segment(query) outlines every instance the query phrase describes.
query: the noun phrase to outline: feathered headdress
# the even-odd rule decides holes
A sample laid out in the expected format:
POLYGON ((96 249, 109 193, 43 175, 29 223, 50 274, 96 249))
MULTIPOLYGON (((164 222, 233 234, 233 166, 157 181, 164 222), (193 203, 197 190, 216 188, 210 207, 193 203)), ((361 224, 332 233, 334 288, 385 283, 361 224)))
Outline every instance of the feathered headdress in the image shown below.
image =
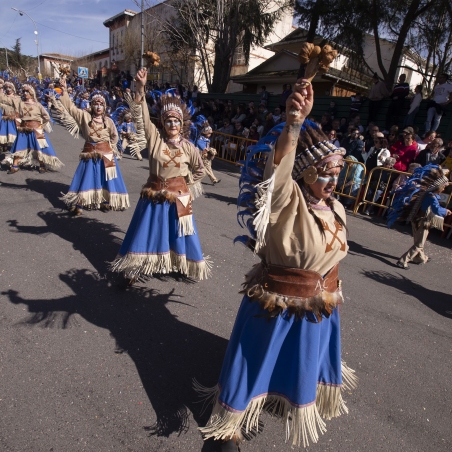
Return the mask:
POLYGON ((15 85, 11 82, 8 82, 8 81, 4 83, 4 88, 9 87, 13 90, 14 93, 16 93, 16 89, 15 85))
POLYGON ((191 122, 190 120, 191 116, 185 105, 178 96, 175 96, 170 94, 166 94, 161 96, 160 101, 160 111, 162 124, 168 117, 175 117, 179 119, 182 123, 181 129, 181 133, 183 137, 188 139, 190 132, 190 128, 191 122))
MULTIPOLYGON (((246 159, 243 163, 240 181, 240 190, 237 203, 239 211, 237 215, 239 224, 243 227, 247 228, 250 234, 249 236, 239 236, 235 240, 243 243, 256 252, 265 244, 265 232, 268 224, 274 183, 274 176, 267 180, 263 180, 265 165, 274 144, 285 126, 285 122, 276 126, 254 146, 250 146, 246 155, 246 159)), ((297 181, 303 177, 307 183, 313 183, 317 177, 317 168, 338 166, 342 164, 345 151, 343 149, 325 145, 326 138, 315 123, 306 119, 302 125, 294 168, 292 174, 293 179, 297 181)))
POLYGON ((28 91, 36 102, 37 98, 36 100, 36 94, 35 90, 32 85, 28 84, 23 84, 22 87, 22 91, 28 91))
POLYGON ((450 183, 439 165, 429 164, 423 167, 416 168, 413 173, 408 179, 404 185, 397 190, 391 207, 388 213, 388 227, 390 227, 398 220, 403 220, 410 221, 415 219, 427 194, 436 192, 450 183))

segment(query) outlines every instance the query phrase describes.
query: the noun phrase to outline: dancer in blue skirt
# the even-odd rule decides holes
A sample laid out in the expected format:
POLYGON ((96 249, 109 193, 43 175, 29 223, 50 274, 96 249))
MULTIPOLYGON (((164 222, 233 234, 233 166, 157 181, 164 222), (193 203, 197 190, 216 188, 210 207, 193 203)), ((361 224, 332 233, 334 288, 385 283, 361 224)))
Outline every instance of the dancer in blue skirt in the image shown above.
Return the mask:
POLYGON ((17 103, 14 108, 19 117, 18 120, 18 133, 15 141, 11 149, 11 155, 13 159, 13 163, 8 173, 12 174, 19 171, 19 164, 39 164, 39 173, 45 173, 48 168, 55 170, 64 165, 58 158, 46 132, 45 129, 50 120, 49 114, 37 100, 34 88, 27 83, 22 86, 22 100, 17 103))
POLYGON ((0 80, 2 83, 0 87, 0 108, 1 112, 0 125, 0 145, 4 152, 8 151, 11 147, 16 139, 17 135, 16 116, 15 106, 17 106, 20 99, 16 93, 16 89, 13 83, 9 82, 4 82, 2 78, 0 80))
POLYGON ((238 203, 251 215, 248 225, 253 231, 253 239, 242 238, 262 259, 245 278, 243 298, 232 333, 217 386, 207 389, 196 382, 196 387, 206 401, 213 400, 214 407, 209 422, 201 431, 204 437, 218 440, 222 451, 237 451, 242 432, 257 431, 261 411, 265 410, 282 418, 287 436, 296 445, 318 441, 318 433, 326 431, 324 419, 330 419, 348 411, 341 394, 356 383, 353 373, 341 360, 339 304, 343 301, 338 273, 339 262, 347 253, 345 214, 343 206, 332 197, 343 162, 344 151, 329 143, 327 138, 312 122, 308 128, 304 122, 313 105, 313 90, 308 81, 299 79, 286 103, 286 110, 296 112, 289 115, 274 146, 257 146, 252 150, 242 171, 242 188, 238 203), (267 160, 257 156, 267 154, 267 160), (254 187, 259 178, 264 181, 254 187))
POLYGON ((104 97, 99 94, 92 96, 90 112, 76 107, 68 96, 66 80, 60 78, 60 85, 63 93, 59 99, 67 111, 75 120, 85 141, 84 147, 80 156, 80 161, 67 194, 62 198, 75 216, 81 215, 84 209, 99 209, 106 212, 110 210, 123 210, 129 207, 129 198, 115 155, 118 136, 116 128, 112 120, 106 116, 106 102, 104 97))
POLYGON ((149 177, 141 192, 141 196, 117 258, 112 264, 112 271, 123 272, 131 284, 140 276, 178 272, 191 278, 204 279, 209 275, 209 265, 204 259, 192 210, 192 198, 190 187, 203 177, 204 171, 198 150, 187 139, 190 123, 190 115, 178 96, 166 95, 161 96, 161 119, 164 129, 161 133, 150 120, 148 108, 145 99, 146 69, 141 69, 136 76, 137 91, 134 102, 130 102, 130 108, 138 129, 144 126, 149 152, 149 177))

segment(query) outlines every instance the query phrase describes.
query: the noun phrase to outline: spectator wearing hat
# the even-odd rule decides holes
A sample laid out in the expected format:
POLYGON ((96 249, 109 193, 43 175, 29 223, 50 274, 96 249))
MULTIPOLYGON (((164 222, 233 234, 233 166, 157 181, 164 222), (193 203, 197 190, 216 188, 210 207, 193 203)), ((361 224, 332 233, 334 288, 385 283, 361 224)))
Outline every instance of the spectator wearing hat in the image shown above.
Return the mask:
POLYGON ((387 98, 390 94, 384 82, 379 78, 377 73, 374 73, 373 78, 373 85, 369 92, 368 98, 369 100, 369 121, 376 121, 379 110, 380 110, 383 99, 387 98))
POLYGON ((390 148, 391 156, 397 159, 397 161, 394 166, 394 169, 406 172, 410 163, 414 162, 417 154, 418 145, 414 138, 414 131, 412 127, 408 127, 403 130, 403 139, 398 141, 392 146, 390 148))
POLYGON ((443 144, 443 140, 440 138, 436 138, 430 142, 416 157, 415 162, 421 164, 419 165, 424 166, 430 163, 440 165, 444 162, 446 158, 442 151, 444 149, 443 144))
POLYGON ((196 143, 196 145, 201 152, 201 157, 204 165, 205 173, 210 179, 213 185, 222 181, 216 177, 213 172, 211 166, 212 162, 216 155, 216 150, 210 146, 210 138, 212 134, 212 130, 211 126, 207 125, 201 130, 201 134, 196 143))
POLYGON ((448 82, 448 74, 440 74, 437 78, 437 83, 433 90, 433 100, 428 103, 427 108, 427 119, 425 125, 425 131, 431 130, 436 131, 439 126, 441 119, 446 107, 452 100, 452 84, 448 82))

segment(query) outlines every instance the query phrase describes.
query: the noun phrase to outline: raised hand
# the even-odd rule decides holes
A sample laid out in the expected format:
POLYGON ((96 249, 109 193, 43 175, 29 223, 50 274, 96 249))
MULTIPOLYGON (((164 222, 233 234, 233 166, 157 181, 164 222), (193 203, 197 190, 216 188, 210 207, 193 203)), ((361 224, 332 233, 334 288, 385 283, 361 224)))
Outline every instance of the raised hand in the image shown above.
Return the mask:
POLYGON ((292 94, 287 98, 286 105, 286 109, 289 113, 287 116, 287 122, 290 123, 303 121, 311 112, 313 105, 313 96, 314 94, 311 83, 305 79, 299 79, 294 86, 292 94))
POLYGON ((146 86, 147 78, 147 69, 145 68, 141 68, 137 73, 135 76, 135 83, 136 81, 137 90, 140 89, 144 88, 145 84, 146 86))

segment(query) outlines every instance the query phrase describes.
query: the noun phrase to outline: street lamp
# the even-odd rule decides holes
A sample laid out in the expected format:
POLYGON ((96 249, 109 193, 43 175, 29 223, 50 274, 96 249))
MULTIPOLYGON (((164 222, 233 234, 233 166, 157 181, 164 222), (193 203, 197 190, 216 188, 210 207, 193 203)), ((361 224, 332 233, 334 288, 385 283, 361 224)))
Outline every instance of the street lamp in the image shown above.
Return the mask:
POLYGON ((40 60, 39 51, 38 32, 38 28, 36 23, 30 15, 24 11, 20 10, 16 8, 12 7, 11 9, 16 11, 19 12, 20 16, 26 15, 33 23, 35 27, 34 35, 35 33, 36 38, 35 42, 37 47, 37 52, 38 72, 38 78, 40 78, 40 60))

